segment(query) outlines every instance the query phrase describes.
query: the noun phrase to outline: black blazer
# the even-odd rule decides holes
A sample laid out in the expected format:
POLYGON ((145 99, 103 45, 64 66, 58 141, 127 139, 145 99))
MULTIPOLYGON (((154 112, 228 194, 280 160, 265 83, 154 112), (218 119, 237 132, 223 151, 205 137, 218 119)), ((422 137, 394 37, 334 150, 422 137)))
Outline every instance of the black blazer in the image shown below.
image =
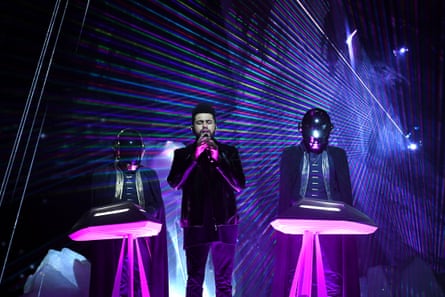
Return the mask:
MULTIPOLYGON (((278 212, 281 213, 291 206, 293 202, 297 201, 303 197, 300 196, 302 161, 303 160, 304 148, 302 145, 286 147, 282 154, 280 162, 280 195, 278 212)), ((329 172, 330 178, 329 182, 331 191, 332 200, 345 202, 350 205, 353 203, 352 190, 347 157, 345 150, 341 148, 332 146, 328 146, 326 149, 329 159, 329 172)))
MULTIPOLYGON (((290 288, 295 270, 296 265, 302 243, 300 235, 290 235, 279 232, 274 233, 276 238, 275 247, 275 268, 272 283, 273 291, 271 297, 285 297, 289 296, 290 288)), ((298 145, 285 148, 282 153, 280 163, 280 194, 278 206, 278 214, 282 213, 295 202, 302 198, 300 194, 302 163, 304 151, 304 145, 298 145)), ((325 251, 323 261, 333 258, 340 263, 341 268, 339 269, 343 279, 343 297, 353 297, 360 296, 357 253, 355 239, 353 236, 344 235, 330 236, 331 243, 339 248, 325 251), (332 257, 332 253, 336 251, 340 252, 332 257)), ((352 206, 353 201, 349 169, 346 152, 342 148, 331 146, 326 147, 329 159, 329 182, 332 200, 344 202, 352 206)), ((321 242, 326 238, 322 237, 321 242)))
POLYGON ((237 208, 236 204, 235 193, 241 191, 245 186, 245 178, 238 151, 235 147, 218 142, 219 156, 218 162, 212 163, 209 160, 207 155, 203 153, 198 160, 194 160, 194 154, 196 146, 196 142, 183 148, 175 149, 173 161, 167 180, 170 186, 176 189, 182 189, 181 225, 184 227, 193 226, 228 224, 232 224, 237 222, 237 208))

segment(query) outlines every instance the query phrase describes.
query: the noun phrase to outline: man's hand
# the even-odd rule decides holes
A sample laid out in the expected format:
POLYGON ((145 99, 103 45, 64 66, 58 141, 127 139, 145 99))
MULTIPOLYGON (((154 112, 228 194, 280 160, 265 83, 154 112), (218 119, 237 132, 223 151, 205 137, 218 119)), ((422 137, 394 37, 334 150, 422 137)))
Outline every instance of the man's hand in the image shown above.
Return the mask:
POLYGON ((211 161, 215 161, 214 162, 218 161, 219 155, 218 147, 214 141, 213 139, 209 138, 207 141, 208 148, 210 152, 211 161))
POLYGON ((201 133, 201 135, 197 141, 197 143, 195 153, 195 159, 198 159, 201 154, 207 149, 208 149, 208 144, 207 142, 210 137, 208 133, 201 133))
POLYGON ((219 154, 217 145, 216 144, 208 132, 204 131, 201 135, 197 141, 197 144, 195 152, 195 159, 198 159, 201 154, 205 151, 208 151, 209 155, 209 159, 212 161, 218 161, 219 154))

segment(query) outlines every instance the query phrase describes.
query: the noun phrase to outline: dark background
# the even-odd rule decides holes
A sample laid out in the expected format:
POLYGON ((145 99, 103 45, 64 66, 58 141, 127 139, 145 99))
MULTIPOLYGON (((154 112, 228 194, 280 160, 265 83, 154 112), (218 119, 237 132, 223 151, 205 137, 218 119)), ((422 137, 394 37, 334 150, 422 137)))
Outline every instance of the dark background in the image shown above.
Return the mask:
MULTIPOLYGON (((356 206, 376 221, 380 228, 377 233, 362 240, 361 276, 371 284, 368 274, 371 268, 380 267, 386 271, 390 292, 400 292, 402 271, 416 258, 434 275, 434 281, 443 284, 445 262, 444 245, 444 150, 443 107, 445 24, 443 1, 306 1, 291 3, 284 1, 204 1, 172 3, 168 1, 149 2, 127 1, 18 1, 1 3, 1 124, 0 128, 2 189, 0 204, 2 277, 0 281, 3 296, 20 294, 26 277, 32 274, 49 249, 72 248, 82 252, 82 244, 72 243, 67 236, 71 227, 89 206, 89 174, 96 164, 112 160, 111 143, 120 128, 133 127, 142 131, 147 147, 147 164, 158 170, 170 219, 171 240, 178 245, 179 235, 175 233, 178 195, 165 184, 164 178, 169 165, 164 155, 172 143, 182 145, 192 139, 188 128, 191 108, 198 100, 213 103, 218 111, 218 137, 240 147, 249 187, 239 197, 240 211, 244 217, 236 276, 238 285, 236 296, 267 296, 272 265, 273 232, 269 224, 275 213, 279 155, 283 147, 298 143, 297 123, 310 107, 323 107, 330 113, 335 127, 331 140, 348 151, 356 206), (355 29, 353 61, 345 43, 346 35, 355 29), (418 152, 407 151, 406 144, 411 140, 422 145, 418 152), (404 56, 396 52, 402 45, 410 49, 404 56)), ((170 267, 177 267, 180 255, 173 254, 170 267)), ((420 291, 421 285, 413 282, 411 286, 420 291)))

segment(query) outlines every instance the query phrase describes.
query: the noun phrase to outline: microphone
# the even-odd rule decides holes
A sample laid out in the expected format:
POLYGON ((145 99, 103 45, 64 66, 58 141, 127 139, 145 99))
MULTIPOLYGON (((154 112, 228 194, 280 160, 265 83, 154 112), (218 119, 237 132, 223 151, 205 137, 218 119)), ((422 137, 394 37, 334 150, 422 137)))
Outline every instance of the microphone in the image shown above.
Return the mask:
MULTIPOLYGON (((210 149, 208 146, 205 150, 205 152, 210 163, 213 163, 214 161, 211 155, 210 149)), ((202 133, 202 137, 209 138, 210 138, 210 133, 207 131, 203 132, 202 133)))
POLYGON ((211 152, 209 148, 208 148, 204 151, 206 151, 206 154, 208 159, 211 164, 212 162, 213 164, 214 160, 211 155, 211 152))

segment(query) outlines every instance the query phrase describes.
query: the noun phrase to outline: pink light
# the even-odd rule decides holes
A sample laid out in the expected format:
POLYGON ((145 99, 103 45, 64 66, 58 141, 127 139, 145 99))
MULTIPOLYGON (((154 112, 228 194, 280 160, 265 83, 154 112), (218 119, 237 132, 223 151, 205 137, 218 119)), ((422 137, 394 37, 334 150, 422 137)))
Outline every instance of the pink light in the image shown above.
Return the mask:
POLYGON ((298 296, 312 296, 312 292, 313 262, 315 256, 315 263, 317 286, 317 297, 327 297, 327 292, 322 257, 318 233, 305 232, 303 236, 303 241, 294 275, 289 297, 298 296), (315 255, 314 254, 314 244, 315 246, 315 255))
POLYGON ((319 240, 319 235, 326 234, 340 235, 341 234, 371 234, 377 230, 377 225, 362 223, 345 219, 341 219, 341 215, 346 218, 347 211, 340 214, 340 208, 328 206, 331 202, 323 202, 324 206, 320 206, 321 202, 317 201, 306 200, 307 204, 301 201, 298 207, 308 208, 325 211, 329 209, 326 213, 321 212, 316 212, 319 217, 322 213, 324 217, 334 211, 339 214, 335 214, 339 219, 326 219, 318 218, 314 219, 302 218, 278 218, 270 222, 274 229, 287 234, 296 235, 303 234, 303 241, 295 271, 289 297, 298 296, 311 296, 312 286, 312 278, 313 260, 315 256, 316 265, 316 276, 318 285, 317 290, 317 296, 323 297, 327 297, 327 293, 325 281, 324 270, 319 240), (315 243, 315 254, 313 250, 314 244, 315 243))
POLYGON ((309 144, 312 149, 316 150, 320 149, 321 146, 319 138, 314 137, 316 136, 311 136, 310 139, 309 144))
POLYGON ((304 234, 305 231, 310 231, 315 233, 324 234, 338 234, 351 234, 355 235, 364 234, 370 234, 376 231, 377 227, 375 226, 357 222, 341 220, 328 220, 296 219, 288 219, 283 218, 279 219, 276 219, 270 223, 274 229, 286 234, 291 234, 295 235, 300 234, 304 234))
MULTIPOLYGON (((86 241, 110 239, 123 239, 120 256, 114 283, 112 297, 116 297, 120 296, 119 292, 124 262, 125 244, 128 245, 127 251, 128 261, 128 278, 131 282, 129 296, 134 297, 134 254, 136 251, 137 263, 139 270, 139 276, 141 287, 142 297, 150 297, 149 289, 146 280, 145 271, 138 243, 136 239, 140 237, 146 237, 157 236, 161 230, 163 224, 149 220, 140 220, 138 221, 113 224, 95 225, 82 228, 68 235, 72 240, 79 241, 86 241)), ((102 217, 117 214, 126 213, 130 214, 132 210, 131 205, 136 210, 136 214, 141 213, 147 213, 144 209, 138 207, 134 204, 130 202, 130 207, 126 207, 108 210, 110 207, 105 207, 105 210, 95 212, 92 217, 102 217)), ((119 203, 118 206, 128 204, 128 202, 123 203, 119 203)))
POLYGON ((81 229, 70 234, 69 236, 72 240, 79 241, 101 240, 104 239, 119 239, 131 235, 136 238, 141 237, 147 237, 154 236, 158 235, 161 229, 162 224, 146 220, 148 221, 140 221, 128 223, 117 224, 113 224, 97 226, 92 226, 81 229))

